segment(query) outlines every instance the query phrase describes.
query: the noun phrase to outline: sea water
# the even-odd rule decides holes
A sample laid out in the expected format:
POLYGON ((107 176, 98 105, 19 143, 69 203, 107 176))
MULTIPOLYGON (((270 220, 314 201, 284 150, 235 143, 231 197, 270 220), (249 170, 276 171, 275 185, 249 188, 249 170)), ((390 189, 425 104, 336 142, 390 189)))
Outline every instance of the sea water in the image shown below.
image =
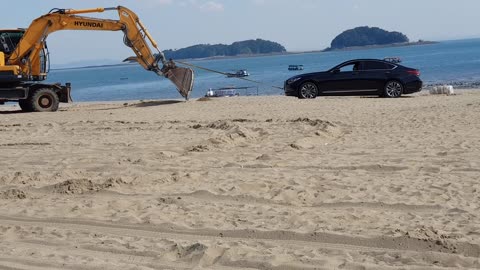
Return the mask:
MULTIPOLYGON (((195 98, 203 96, 209 88, 235 87, 254 87, 246 90, 239 91, 239 95, 283 95, 281 88, 286 79, 297 74, 321 71, 327 70, 344 61, 359 58, 371 58, 382 59, 386 57, 400 57, 403 65, 421 70, 421 78, 425 84, 434 84, 462 82, 476 84, 480 83, 480 39, 470 39, 467 40, 446 41, 434 44, 415 46, 380 48, 364 50, 341 51, 250 57, 201 60, 189 61, 195 65, 224 72, 233 72, 240 69, 246 69, 251 75, 246 78, 262 83, 259 84, 234 78, 227 78, 223 75, 209 72, 199 69, 195 69, 196 80, 191 97, 195 98), (304 65, 304 71, 288 71, 288 65, 304 65)), ((181 97, 170 81, 151 72, 146 71, 137 64, 113 66, 50 70, 48 82, 72 82, 72 96, 75 101, 107 101, 157 99, 177 99, 181 97)))

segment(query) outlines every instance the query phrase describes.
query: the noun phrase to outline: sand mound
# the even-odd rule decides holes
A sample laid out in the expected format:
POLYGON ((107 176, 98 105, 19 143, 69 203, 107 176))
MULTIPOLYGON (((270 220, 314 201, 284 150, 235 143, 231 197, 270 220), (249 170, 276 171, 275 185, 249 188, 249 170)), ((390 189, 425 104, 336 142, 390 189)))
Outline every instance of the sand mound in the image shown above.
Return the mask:
POLYGON ((79 179, 69 180, 53 185, 52 189, 54 193, 73 195, 74 194, 80 194, 96 192, 113 188, 123 185, 128 184, 120 178, 109 178, 103 183, 97 184, 88 179, 79 179))
POLYGON ((329 121, 322 120, 318 119, 313 120, 308 118, 296 118, 298 119, 287 121, 295 124, 295 130, 300 133, 297 140, 290 144, 288 146, 296 150, 314 149, 316 147, 328 145, 330 140, 338 137, 343 133, 339 126, 329 121))
POLYGON ((311 126, 313 126, 318 127, 316 126, 323 127, 335 127, 336 125, 328 121, 318 119, 312 120, 308 118, 297 118, 299 119, 292 120, 289 122, 298 123, 305 123, 311 126))
POLYGON ((230 121, 224 120, 220 120, 211 123, 206 126, 207 128, 214 129, 225 130, 229 130, 233 128, 237 127, 239 126, 235 124, 230 121))
POLYGON ((54 193, 65 194, 81 194, 91 192, 99 191, 99 190, 96 186, 91 180, 85 179, 77 179, 75 180, 69 180, 53 185, 53 191, 54 193))
POLYGON ((248 128, 240 125, 237 123, 248 123, 252 120, 238 118, 240 119, 228 120, 220 120, 213 122, 209 123, 204 126, 200 124, 196 124, 190 127, 194 129, 208 129, 213 130, 210 136, 211 138, 207 140, 207 144, 202 144, 193 146, 187 149, 190 152, 204 152, 210 150, 208 145, 211 144, 218 146, 221 145, 229 145, 233 146, 253 140, 255 140, 261 136, 267 134, 260 128, 248 128))
POLYGON ((190 152, 207 152, 209 149, 210 148, 206 145, 196 145, 191 147, 187 150, 190 152))
POLYGON ((220 134, 213 138, 209 139, 210 143, 217 145, 228 145, 235 146, 249 141, 256 140, 260 136, 259 132, 246 128, 238 126, 234 126, 236 127, 231 128, 224 133, 220 134))
POLYGON ((13 199, 26 199, 27 197, 25 192, 21 190, 17 189, 11 189, 4 191, 0 192, 0 199, 12 200, 13 199))
POLYGON ((415 239, 419 239, 432 244, 443 247, 445 249, 455 253, 457 249, 457 247, 451 240, 449 236, 441 233, 437 230, 432 227, 421 226, 421 227, 412 232, 406 232, 405 235, 406 237, 415 239))
POLYGON ((199 261, 200 259, 204 254, 205 250, 207 250, 206 246, 200 243, 194 243, 196 244, 185 246, 185 247, 181 245, 177 244, 174 249, 177 254, 179 258, 179 259, 189 261, 199 261))
POLYGON ((307 125, 313 127, 318 130, 321 131, 326 132, 330 132, 330 133, 338 130, 338 126, 335 124, 329 121, 319 119, 299 118, 294 120, 288 121, 294 123, 299 123, 307 125))
POLYGON ((179 261, 186 262, 190 264, 199 266, 206 267, 213 265, 221 258, 225 251, 225 248, 215 247, 208 247, 202 243, 186 244, 182 245, 177 243, 171 247, 170 251, 165 254, 165 257, 170 259, 172 261, 179 261))
POLYGON ((103 189, 108 189, 118 187, 119 187, 129 184, 126 182, 121 178, 109 178, 102 184, 99 186, 103 189))
POLYGON ((28 173, 17 171, 12 174, 8 175, 5 175, 0 178, 0 181, 3 183, 15 184, 19 183, 25 185, 32 185, 37 182, 41 181, 42 177, 40 172, 28 173))
POLYGON ((196 129, 200 129, 204 128, 209 129, 224 130, 228 130, 237 126, 237 125, 232 122, 233 121, 223 120, 217 120, 219 121, 212 122, 204 126, 201 124, 197 124, 190 126, 191 128, 196 129))

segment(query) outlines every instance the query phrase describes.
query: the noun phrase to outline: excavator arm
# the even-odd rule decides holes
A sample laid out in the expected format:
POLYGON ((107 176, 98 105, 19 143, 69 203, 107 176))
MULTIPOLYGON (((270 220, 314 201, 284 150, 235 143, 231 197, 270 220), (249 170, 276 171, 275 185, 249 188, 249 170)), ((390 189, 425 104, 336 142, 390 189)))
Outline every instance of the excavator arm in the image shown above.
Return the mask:
POLYGON ((38 18, 33 21, 18 44, 15 49, 6 59, 6 64, 19 67, 23 76, 35 80, 42 80, 46 79, 45 56, 43 52, 46 47, 46 40, 49 34, 62 30, 114 31, 123 31, 125 45, 131 48, 135 54, 137 62, 147 70, 155 72, 157 75, 164 76, 172 81, 182 96, 187 99, 193 88, 194 74, 192 69, 180 67, 177 67, 173 61, 167 61, 164 55, 146 28, 135 13, 127 8, 119 6, 110 8, 100 8, 80 10, 66 9, 56 9, 45 15, 38 18), (78 14, 93 13, 99 13, 113 10, 118 11, 119 16, 119 20, 103 19, 80 16, 78 14), (151 52, 150 45, 156 50, 156 53, 151 52))

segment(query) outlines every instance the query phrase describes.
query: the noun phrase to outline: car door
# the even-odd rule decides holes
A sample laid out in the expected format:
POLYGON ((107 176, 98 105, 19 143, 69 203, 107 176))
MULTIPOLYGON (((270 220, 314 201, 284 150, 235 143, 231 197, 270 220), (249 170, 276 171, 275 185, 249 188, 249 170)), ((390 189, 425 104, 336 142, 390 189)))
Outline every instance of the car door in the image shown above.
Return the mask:
POLYGON ((346 95, 354 93, 361 90, 365 88, 364 81, 361 70, 362 62, 360 61, 353 61, 341 65, 331 70, 329 78, 325 80, 322 86, 322 94, 341 95, 346 95))
POLYGON ((364 82, 364 88, 366 92, 375 92, 382 91, 392 67, 392 66, 384 62, 371 60, 372 61, 364 61, 362 68, 362 75, 364 82))

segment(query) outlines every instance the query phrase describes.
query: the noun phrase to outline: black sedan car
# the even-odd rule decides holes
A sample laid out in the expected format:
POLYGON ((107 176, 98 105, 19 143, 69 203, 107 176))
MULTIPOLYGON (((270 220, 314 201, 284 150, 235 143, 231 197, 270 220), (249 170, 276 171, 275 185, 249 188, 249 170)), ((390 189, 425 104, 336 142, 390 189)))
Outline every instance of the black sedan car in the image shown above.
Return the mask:
POLYGON ((334 67, 328 71, 304 74, 298 75, 290 78, 285 82, 284 91, 287 96, 295 96, 302 99, 315 98, 320 95, 377 95, 382 97, 395 98, 399 97, 403 94, 409 94, 417 92, 421 90, 423 84, 420 78, 420 74, 419 70, 402 66, 397 63, 388 62, 383 60, 369 59, 358 59, 348 61, 334 67))

